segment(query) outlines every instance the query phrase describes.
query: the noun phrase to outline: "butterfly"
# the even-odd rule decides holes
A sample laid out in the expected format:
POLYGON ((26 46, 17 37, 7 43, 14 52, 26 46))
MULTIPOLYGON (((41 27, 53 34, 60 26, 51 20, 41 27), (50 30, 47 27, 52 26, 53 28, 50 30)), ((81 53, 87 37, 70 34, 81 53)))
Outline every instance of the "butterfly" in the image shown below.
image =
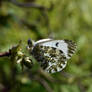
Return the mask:
POLYGON ((39 40, 35 42, 31 40, 28 40, 28 49, 30 53, 38 62, 43 69, 44 70, 49 73, 52 73, 59 72, 66 67, 67 61, 67 60, 71 58, 71 56, 75 53, 76 49, 76 45, 75 42, 74 42, 70 40, 61 40, 45 39, 41 39, 43 40, 39 40))

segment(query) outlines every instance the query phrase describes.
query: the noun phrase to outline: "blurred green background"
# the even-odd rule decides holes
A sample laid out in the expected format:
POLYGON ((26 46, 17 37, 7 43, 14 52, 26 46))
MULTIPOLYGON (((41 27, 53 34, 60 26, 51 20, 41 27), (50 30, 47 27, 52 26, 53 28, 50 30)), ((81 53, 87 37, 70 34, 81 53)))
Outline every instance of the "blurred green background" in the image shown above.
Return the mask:
POLYGON ((47 38, 52 37, 50 38, 59 39, 70 39, 76 42, 77 44, 77 50, 75 55, 69 60, 66 68, 61 72, 53 74, 45 74, 43 70, 42 72, 34 67, 33 71, 32 72, 28 70, 24 72, 17 72, 13 70, 12 71, 12 66, 8 57, 0 57, 0 92, 52 92, 92 92, 92 0, 17 0, 18 2, 23 3, 34 3, 34 4, 42 6, 42 8, 32 7, 24 7, 13 2, 15 0, 0 0, 0 52, 8 51, 12 46, 18 44, 18 43, 21 39, 23 43, 23 47, 25 48, 27 44, 27 40, 30 38, 36 41, 40 39, 47 38))

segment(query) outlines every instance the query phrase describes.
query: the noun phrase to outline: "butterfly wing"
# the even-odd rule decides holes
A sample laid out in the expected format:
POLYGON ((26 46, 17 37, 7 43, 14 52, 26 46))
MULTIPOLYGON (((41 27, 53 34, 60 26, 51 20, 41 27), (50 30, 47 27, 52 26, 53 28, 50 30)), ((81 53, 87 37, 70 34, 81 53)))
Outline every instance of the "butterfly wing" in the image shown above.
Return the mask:
POLYGON ((42 39, 44 40, 40 40, 36 42, 36 46, 38 44, 42 46, 54 47, 55 48, 61 51, 63 51, 63 52, 68 60, 73 54, 74 54, 76 49, 76 45, 73 41, 69 40, 58 40, 46 39, 42 39))
POLYGON ((67 59, 69 59, 75 51, 76 46, 75 43, 69 40, 57 40, 47 39, 43 39, 45 40, 41 40, 36 42, 32 52, 33 55, 40 64, 42 68, 46 71, 50 73, 58 72, 62 70, 64 68, 65 68, 67 61, 67 59))

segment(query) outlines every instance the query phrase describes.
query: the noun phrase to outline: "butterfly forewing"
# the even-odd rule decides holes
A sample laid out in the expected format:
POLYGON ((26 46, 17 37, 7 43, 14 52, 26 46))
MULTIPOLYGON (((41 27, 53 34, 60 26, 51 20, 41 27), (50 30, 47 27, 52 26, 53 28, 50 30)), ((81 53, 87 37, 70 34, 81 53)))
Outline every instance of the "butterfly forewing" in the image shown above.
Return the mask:
POLYGON ((55 40, 49 39, 45 39, 43 40, 37 41, 37 44, 44 46, 47 46, 51 48, 52 47, 56 48, 57 49, 63 51, 63 52, 65 55, 67 59, 69 59, 75 51, 76 49, 76 45, 73 41, 69 40, 55 40))

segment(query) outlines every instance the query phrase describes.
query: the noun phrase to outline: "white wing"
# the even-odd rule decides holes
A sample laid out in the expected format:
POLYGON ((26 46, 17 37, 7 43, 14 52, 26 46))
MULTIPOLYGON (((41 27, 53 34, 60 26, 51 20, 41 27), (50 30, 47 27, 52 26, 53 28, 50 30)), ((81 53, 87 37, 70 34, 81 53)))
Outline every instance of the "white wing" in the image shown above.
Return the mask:
POLYGON ((76 49, 76 44, 70 40, 59 40, 47 39, 44 39, 40 40, 36 42, 34 42, 33 50, 32 51, 33 55, 35 58, 40 64, 42 68, 46 71, 50 73, 58 72, 65 68, 65 67, 67 63, 67 59, 69 59, 75 51, 76 49))
POLYGON ((52 39, 47 38, 49 39, 44 39, 36 41, 34 44, 34 45, 45 42, 51 41, 52 39))
POLYGON ((53 47, 62 51, 65 55, 67 59, 69 59, 75 51, 76 47, 76 44, 70 40, 58 40, 46 39, 42 39, 44 40, 40 40, 34 43, 36 44, 34 45, 39 44, 43 46, 46 46, 53 47), (69 51, 70 51, 70 52, 69 53, 69 51))

